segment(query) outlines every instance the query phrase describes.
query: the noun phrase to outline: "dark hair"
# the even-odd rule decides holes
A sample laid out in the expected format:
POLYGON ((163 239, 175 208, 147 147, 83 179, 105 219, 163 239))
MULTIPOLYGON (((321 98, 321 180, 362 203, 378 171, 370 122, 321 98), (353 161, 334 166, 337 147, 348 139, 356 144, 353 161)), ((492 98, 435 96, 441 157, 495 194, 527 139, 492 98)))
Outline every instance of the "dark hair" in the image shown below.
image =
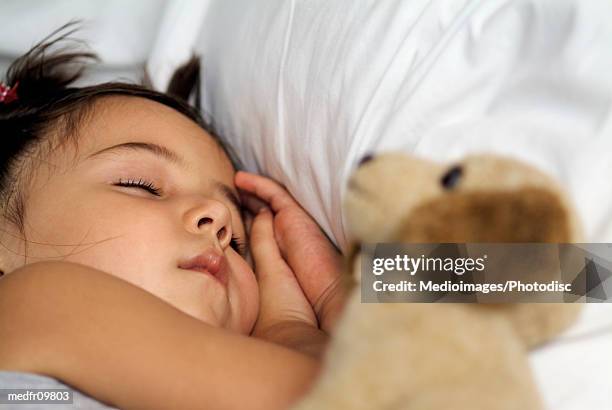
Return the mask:
MULTIPOLYGON (((83 43, 70 37, 77 29, 78 22, 70 22, 54 32, 12 63, 7 72, 5 85, 16 87, 18 98, 12 101, 0 102, 0 126, 1 132, 0 145, 0 210, 4 219, 11 222, 24 234, 24 200, 25 183, 34 165, 32 158, 41 156, 53 149, 53 143, 59 146, 69 140, 77 143, 77 134, 84 120, 91 114, 97 100, 105 96, 115 95, 140 97, 155 101, 172 108, 191 119, 215 138, 228 155, 233 164, 237 167, 236 157, 219 138, 212 128, 205 123, 198 110, 188 104, 188 100, 199 80, 199 60, 194 57, 175 72, 167 93, 156 92, 149 86, 117 82, 112 82, 80 87, 73 86, 74 82, 80 78, 88 63, 99 61, 94 53, 79 50, 74 47, 83 43)), ((199 95, 196 89, 196 107, 199 107, 199 95)))

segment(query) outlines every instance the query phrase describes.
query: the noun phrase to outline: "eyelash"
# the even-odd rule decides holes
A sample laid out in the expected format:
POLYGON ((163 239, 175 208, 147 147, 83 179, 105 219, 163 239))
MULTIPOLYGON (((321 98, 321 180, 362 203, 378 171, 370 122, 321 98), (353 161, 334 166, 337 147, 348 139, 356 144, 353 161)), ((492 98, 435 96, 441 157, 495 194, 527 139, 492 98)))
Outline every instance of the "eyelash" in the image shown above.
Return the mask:
POLYGON ((238 253, 242 256, 245 256, 246 246, 244 242, 239 238, 233 235, 230 242, 230 246, 238 253))
MULTIPOLYGON (((136 180, 132 179, 124 180, 120 179, 116 184, 117 186, 128 187, 133 187, 140 188, 152 194, 157 196, 161 196, 161 189, 156 187, 153 182, 140 179, 136 180)), ((230 245, 235 251, 241 255, 244 255, 246 250, 246 246, 244 242, 239 238, 233 235, 230 242, 230 245)))
POLYGON ((161 189, 156 187, 154 183, 150 181, 148 181, 141 179, 136 180, 132 179, 124 180, 120 179, 116 184, 117 186, 128 187, 133 187, 140 188, 156 196, 161 196, 161 189))

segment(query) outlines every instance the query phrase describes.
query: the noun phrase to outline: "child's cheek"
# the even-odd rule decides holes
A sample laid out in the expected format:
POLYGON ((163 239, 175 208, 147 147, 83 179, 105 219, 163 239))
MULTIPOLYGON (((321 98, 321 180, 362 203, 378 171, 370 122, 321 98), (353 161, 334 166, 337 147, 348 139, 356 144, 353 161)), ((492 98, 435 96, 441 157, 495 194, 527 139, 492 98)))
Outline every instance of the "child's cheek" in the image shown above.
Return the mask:
POLYGON ((240 315, 241 328, 245 333, 249 333, 253 326, 257 318, 259 307, 259 287, 254 273, 249 264, 239 255, 235 254, 228 257, 228 261, 232 269, 237 290, 238 296, 238 304, 233 306, 233 310, 240 315))

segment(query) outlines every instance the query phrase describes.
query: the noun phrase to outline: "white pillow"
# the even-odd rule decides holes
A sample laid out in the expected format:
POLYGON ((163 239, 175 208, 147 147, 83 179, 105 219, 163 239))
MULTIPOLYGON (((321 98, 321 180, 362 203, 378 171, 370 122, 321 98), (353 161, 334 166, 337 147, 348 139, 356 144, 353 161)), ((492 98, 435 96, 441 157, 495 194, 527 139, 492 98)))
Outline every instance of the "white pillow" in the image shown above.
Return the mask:
POLYGON ((78 32, 71 36, 84 41, 99 55, 102 64, 85 72, 86 76, 78 82, 81 84, 89 84, 120 79, 132 81, 138 81, 142 78, 144 65, 152 48, 159 29, 159 22, 164 13, 167 0, 131 0, 127 5, 125 0, 84 1, 64 0, 44 1, 32 0, 6 1, 0 1, 0 17, 3 21, 0 25, 0 73, 4 73, 12 61, 27 51, 35 44, 69 21, 82 20, 78 32))
MULTIPOLYGON (((612 97, 612 5, 611 1, 525 0, 450 1, 411 0, 319 0, 299 1, 273 0, 211 0, 200 26, 189 23, 191 31, 182 37, 167 37, 165 43, 179 45, 182 53, 195 39, 194 50, 203 57, 203 90, 205 110, 220 132, 233 144, 249 170, 261 172, 283 182, 339 246, 346 250, 347 234, 342 217, 342 198, 347 178, 364 153, 386 150, 403 150, 437 160, 451 160, 476 151, 493 151, 521 158, 559 178, 575 201, 590 241, 612 241, 612 160, 612 126, 610 104, 612 97)), ((166 73, 157 77, 158 84, 168 80, 166 73)))
POLYGON ((0 24, 0 53, 10 55, 19 56, 52 32, 72 20, 81 20, 80 30, 73 37, 84 41, 95 51, 105 64, 129 66, 144 63, 152 47, 158 28, 159 21, 164 11, 165 0, 131 0, 127 8, 124 0, 107 0, 103 2, 91 1, 55 0, 48 2, 41 2, 37 0, 0 1, 0 15, 5 24, 0 24))

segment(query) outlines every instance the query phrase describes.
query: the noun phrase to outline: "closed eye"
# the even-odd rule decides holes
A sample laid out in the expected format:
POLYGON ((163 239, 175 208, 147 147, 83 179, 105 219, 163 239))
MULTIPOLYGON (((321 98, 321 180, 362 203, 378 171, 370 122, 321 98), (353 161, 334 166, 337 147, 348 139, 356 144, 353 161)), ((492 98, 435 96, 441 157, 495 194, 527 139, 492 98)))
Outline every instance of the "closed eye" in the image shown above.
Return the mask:
POLYGON ((157 188, 153 182, 142 179, 129 179, 123 180, 125 179, 121 179, 115 183, 116 186, 129 187, 133 187, 142 189, 156 196, 161 196, 162 193, 160 188, 157 188))
POLYGON ((230 246, 238 253, 243 257, 245 257, 246 247, 246 245, 243 240, 233 235, 230 242, 230 246))

